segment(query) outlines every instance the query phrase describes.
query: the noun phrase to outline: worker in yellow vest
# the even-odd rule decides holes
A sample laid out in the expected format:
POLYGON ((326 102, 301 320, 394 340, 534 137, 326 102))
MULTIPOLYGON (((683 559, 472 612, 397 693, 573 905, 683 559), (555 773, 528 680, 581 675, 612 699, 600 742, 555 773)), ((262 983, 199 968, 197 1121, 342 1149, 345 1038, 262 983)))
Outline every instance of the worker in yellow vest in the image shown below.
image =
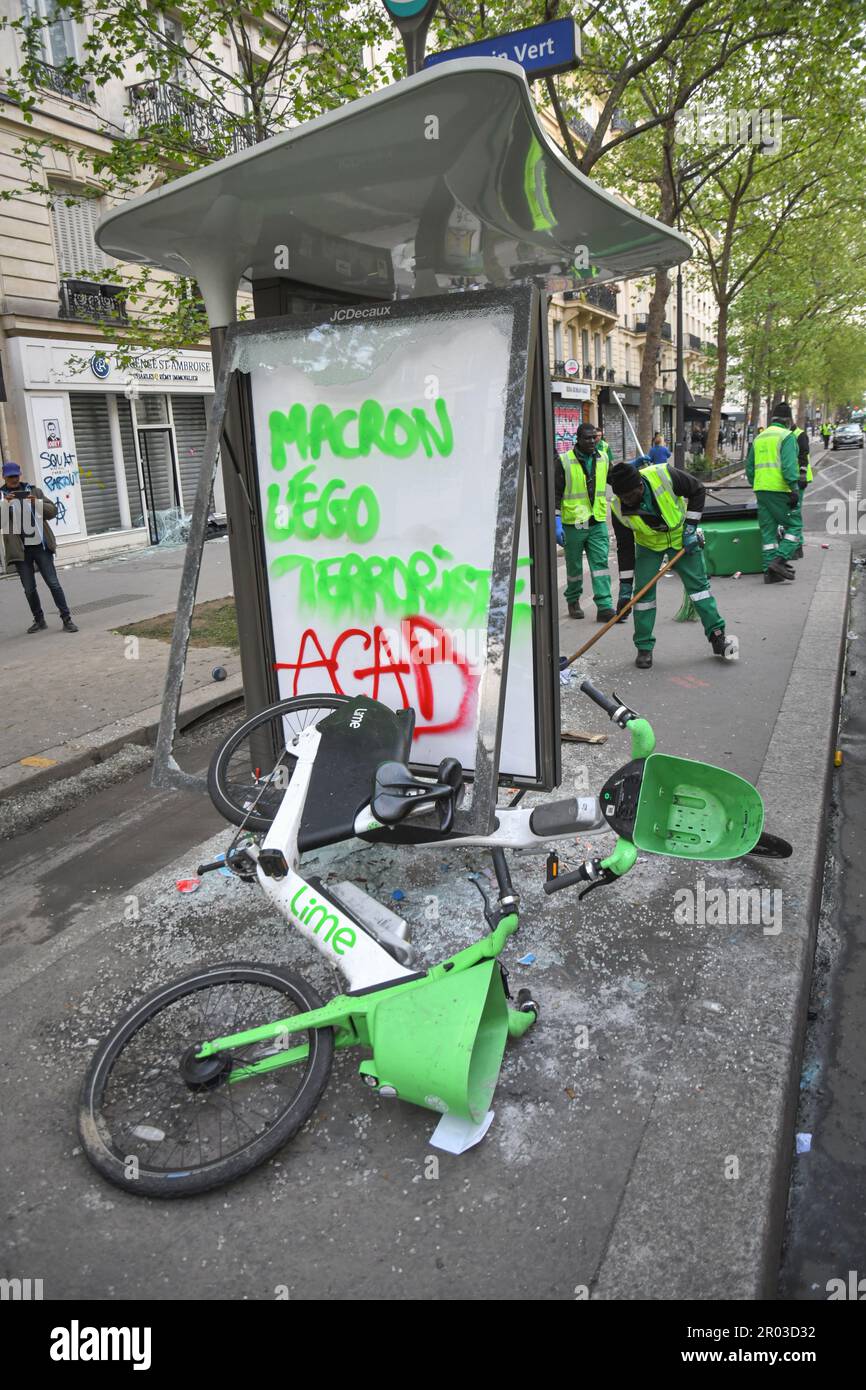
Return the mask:
POLYGON ((772 407, 771 424, 757 436, 750 447, 745 464, 745 473, 748 481, 755 491, 762 544, 762 561, 765 583, 778 583, 796 578, 790 560, 802 542, 802 524, 800 510, 801 491, 799 487, 800 469, 797 440, 792 432, 793 419, 790 405, 785 401, 772 407))
POLYGON ((583 556, 585 551, 589 565, 593 595, 599 621, 606 621, 613 617, 609 563, 608 507, 606 493, 608 469, 608 455, 596 447, 597 430, 594 425, 584 421, 578 428, 574 449, 559 457, 555 473, 556 537, 565 552, 567 581, 565 591, 569 617, 580 620, 585 616, 580 604, 583 587, 583 556))
MULTIPOLYGON (((648 458, 642 456, 633 463, 618 463, 611 469, 609 479, 613 493, 612 509, 614 518, 635 533, 635 590, 643 589, 659 570, 667 552, 686 551, 675 568, 700 618, 714 655, 734 659, 738 653, 736 638, 726 636, 725 625, 712 595, 702 554, 703 536, 699 526, 705 500, 705 489, 699 479, 684 470, 650 462, 648 458)), ((656 609, 656 591, 652 590, 634 606, 634 641, 637 651, 635 665, 644 671, 652 666, 656 609)))

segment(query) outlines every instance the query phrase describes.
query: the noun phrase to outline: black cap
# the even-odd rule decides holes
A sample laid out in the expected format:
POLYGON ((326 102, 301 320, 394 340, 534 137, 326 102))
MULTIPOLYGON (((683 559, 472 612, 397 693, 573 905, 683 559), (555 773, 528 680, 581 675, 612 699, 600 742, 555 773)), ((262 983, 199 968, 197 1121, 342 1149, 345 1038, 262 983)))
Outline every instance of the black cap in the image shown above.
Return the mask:
POLYGON ((642 486, 642 480, 640 472, 633 464, 625 462, 619 462, 609 471, 608 480, 615 495, 621 497, 635 491, 642 486))
POLYGON ((771 416, 772 419, 782 421, 789 421, 793 419, 792 409, 788 402, 782 401, 772 407, 771 416))

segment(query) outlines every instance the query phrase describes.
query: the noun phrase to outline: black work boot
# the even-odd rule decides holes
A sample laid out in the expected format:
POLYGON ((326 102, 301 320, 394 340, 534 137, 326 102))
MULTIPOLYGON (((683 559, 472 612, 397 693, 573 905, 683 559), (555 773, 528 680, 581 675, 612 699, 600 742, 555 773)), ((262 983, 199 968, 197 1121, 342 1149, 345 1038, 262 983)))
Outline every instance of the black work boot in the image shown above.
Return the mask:
POLYGON ((47 629, 47 623, 43 617, 36 619, 33 623, 27 630, 28 634, 47 629))
POLYGON ((786 561, 777 556, 769 565, 766 574, 773 575, 782 580, 793 580, 795 577, 795 572, 792 566, 786 561))
POLYGON ((725 658, 728 650, 726 636, 724 628, 718 628, 709 635, 709 641, 714 655, 721 658, 725 658))
POLYGON ((63 630, 70 633, 77 633, 79 629, 70 616, 63 620, 63 630))
POLYGON ((653 661, 652 652, 648 650, 638 650, 634 665, 639 669, 645 670, 651 668, 653 661))
POLYGON ((568 602, 568 616, 573 619, 583 619, 585 615, 580 605, 579 601, 568 602))
POLYGON ((615 617, 615 611, 611 606, 606 608, 597 609, 597 622, 602 623, 607 622, 615 617))

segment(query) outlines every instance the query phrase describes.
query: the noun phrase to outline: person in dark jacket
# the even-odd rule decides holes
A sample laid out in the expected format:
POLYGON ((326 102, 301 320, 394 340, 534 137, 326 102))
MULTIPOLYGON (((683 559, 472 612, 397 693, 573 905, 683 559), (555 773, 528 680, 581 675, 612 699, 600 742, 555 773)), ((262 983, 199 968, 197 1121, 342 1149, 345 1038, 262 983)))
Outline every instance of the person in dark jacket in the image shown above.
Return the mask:
MULTIPOLYGON (((654 465, 644 456, 631 463, 619 463, 610 471, 609 480, 613 493, 612 511, 615 518, 635 534, 635 588, 640 590, 659 572, 667 551, 685 550, 685 555, 677 562, 676 570, 700 618, 714 655, 733 659, 737 652, 736 639, 726 637, 725 626, 711 592, 702 554, 703 538, 699 525, 705 501, 704 485, 690 473, 664 464, 654 465)), ((652 589, 634 608, 634 640, 637 651, 635 666, 644 670, 652 667, 657 594, 652 589)))
POLYGON ((45 630, 47 626, 36 582, 37 570, 48 587, 60 615, 64 631, 74 633, 78 631, 56 572, 54 557, 56 541, 49 523, 57 514, 57 508, 38 487, 22 482, 20 465, 10 461, 3 464, 3 485, 0 489, 0 519, 6 563, 16 567, 34 619, 27 633, 45 630))

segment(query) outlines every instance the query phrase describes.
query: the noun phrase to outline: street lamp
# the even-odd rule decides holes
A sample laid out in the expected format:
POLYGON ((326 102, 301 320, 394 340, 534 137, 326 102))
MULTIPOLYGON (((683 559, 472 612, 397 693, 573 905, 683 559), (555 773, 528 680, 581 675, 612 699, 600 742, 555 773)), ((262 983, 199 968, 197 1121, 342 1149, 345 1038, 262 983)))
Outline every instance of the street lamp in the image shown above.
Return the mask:
POLYGON ((429 25, 438 4, 438 0, 383 0, 386 9, 401 35, 406 55, 407 73, 411 75, 421 70, 424 60, 427 33, 429 25))

